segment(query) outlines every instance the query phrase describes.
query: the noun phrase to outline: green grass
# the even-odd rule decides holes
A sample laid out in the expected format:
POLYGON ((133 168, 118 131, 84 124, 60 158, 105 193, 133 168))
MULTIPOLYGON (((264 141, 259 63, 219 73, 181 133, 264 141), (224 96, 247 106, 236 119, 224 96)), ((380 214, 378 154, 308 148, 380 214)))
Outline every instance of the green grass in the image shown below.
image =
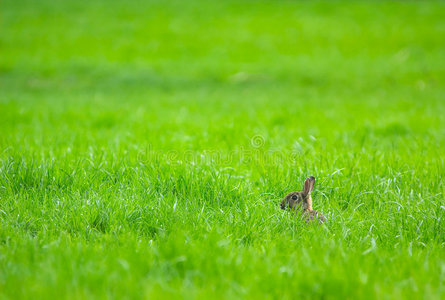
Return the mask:
POLYGON ((444 299, 445 295, 445 204, 444 196, 445 118, 445 2, 394 2, 190 1, 87 1, 23 1, 3 0, 0 9, 0 298, 183 298, 392 298, 444 299), (278 206, 284 194, 302 188, 304 178, 315 175, 314 208, 323 212, 329 220, 326 226, 308 226, 278 206))

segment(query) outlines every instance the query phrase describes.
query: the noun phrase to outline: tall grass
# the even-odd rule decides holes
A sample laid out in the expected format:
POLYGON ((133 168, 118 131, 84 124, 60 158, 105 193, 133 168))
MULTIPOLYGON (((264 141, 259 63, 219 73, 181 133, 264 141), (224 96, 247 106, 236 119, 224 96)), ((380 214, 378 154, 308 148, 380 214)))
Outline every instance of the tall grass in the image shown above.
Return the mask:
POLYGON ((378 2, 204 1, 181 2, 67 1, 7 1, 0 3, 0 293, 2 298, 260 298, 412 298, 441 299, 445 296, 444 169, 445 129, 445 75, 443 2, 378 2), (329 219, 325 226, 307 225, 279 207, 280 200, 290 191, 301 190, 305 177, 315 175, 314 207, 329 219))

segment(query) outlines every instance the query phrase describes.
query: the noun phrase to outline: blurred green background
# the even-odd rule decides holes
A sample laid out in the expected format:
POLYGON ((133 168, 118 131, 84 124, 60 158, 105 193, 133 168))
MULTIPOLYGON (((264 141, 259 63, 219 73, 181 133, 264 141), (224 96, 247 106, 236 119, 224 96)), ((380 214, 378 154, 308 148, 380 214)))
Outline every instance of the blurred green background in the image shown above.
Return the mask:
POLYGON ((441 1, 105 1, 1 1, 0 8, 0 296, 4 298, 126 298, 202 298, 443 298, 445 294, 444 173, 445 126, 445 3, 441 1), (326 227, 307 226, 294 216, 279 209, 279 201, 290 191, 301 189, 305 177, 315 175, 314 206, 329 218, 326 227))

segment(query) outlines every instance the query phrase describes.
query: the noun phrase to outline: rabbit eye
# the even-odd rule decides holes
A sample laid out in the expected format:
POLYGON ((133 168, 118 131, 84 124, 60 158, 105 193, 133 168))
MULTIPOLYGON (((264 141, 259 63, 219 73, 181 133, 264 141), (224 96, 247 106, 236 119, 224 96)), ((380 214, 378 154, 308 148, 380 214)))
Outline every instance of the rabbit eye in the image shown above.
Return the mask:
POLYGON ((297 198, 297 195, 293 195, 292 198, 293 200, 297 200, 298 196, 297 198))

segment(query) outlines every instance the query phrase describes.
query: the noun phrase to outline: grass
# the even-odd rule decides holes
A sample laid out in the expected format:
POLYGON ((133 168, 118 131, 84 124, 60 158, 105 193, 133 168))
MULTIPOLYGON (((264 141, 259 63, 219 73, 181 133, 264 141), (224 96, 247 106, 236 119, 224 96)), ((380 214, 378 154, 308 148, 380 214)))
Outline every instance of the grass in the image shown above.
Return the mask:
POLYGON ((179 2, 143 1, 19 1, 3 0, 0 4, 0 298, 7 298, 235 298, 411 298, 440 299, 445 297, 445 219, 444 180, 445 130, 445 71, 443 2, 381 2, 201 1, 179 2), (285 193, 302 188, 304 177, 315 175, 314 207, 328 217, 327 226, 307 226, 278 206, 285 193))

